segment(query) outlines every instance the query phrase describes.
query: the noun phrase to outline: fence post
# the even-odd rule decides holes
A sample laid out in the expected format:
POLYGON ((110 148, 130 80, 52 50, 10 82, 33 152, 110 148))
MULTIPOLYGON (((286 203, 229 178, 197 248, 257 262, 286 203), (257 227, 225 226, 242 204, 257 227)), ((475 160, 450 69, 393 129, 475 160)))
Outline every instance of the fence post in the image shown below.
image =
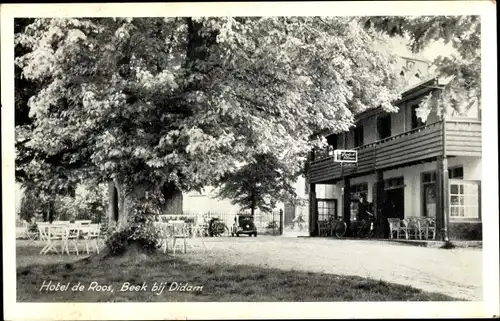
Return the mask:
POLYGON ((279 211, 280 224, 279 222, 279 235, 283 235, 283 222, 284 218, 283 215, 283 211, 281 208, 279 211))

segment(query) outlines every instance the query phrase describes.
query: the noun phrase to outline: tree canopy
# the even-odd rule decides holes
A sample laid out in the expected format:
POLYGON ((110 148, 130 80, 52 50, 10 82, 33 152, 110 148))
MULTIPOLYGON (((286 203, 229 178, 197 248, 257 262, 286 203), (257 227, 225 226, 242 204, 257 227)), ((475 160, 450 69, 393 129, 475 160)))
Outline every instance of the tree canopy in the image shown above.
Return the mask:
POLYGON ((471 16, 415 16, 393 17, 370 17, 365 19, 365 27, 374 28, 391 36, 402 36, 408 39, 410 48, 413 52, 418 53, 434 42, 439 41, 449 44, 455 49, 456 53, 449 55, 439 55, 432 63, 437 67, 436 76, 452 79, 444 87, 441 95, 437 97, 430 95, 423 102, 420 109, 421 114, 426 115, 426 110, 432 109, 437 110, 438 114, 444 113, 454 110, 461 114, 473 105, 481 109, 481 21, 479 16, 469 15, 471 16))
MULTIPOLYGON (((37 19, 16 36, 16 42, 31 50, 16 60, 25 78, 43 83, 41 90, 29 99, 31 125, 17 127, 17 137, 30 152, 29 161, 19 163, 26 175, 42 184, 55 185, 48 177, 61 178, 60 185, 74 177, 92 176, 107 179, 114 177, 130 186, 146 182, 173 182, 185 190, 202 187, 215 182, 242 162, 250 162, 255 154, 272 153, 293 169, 299 169, 301 163, 297 161, 310 149, 311 136, 322 130, 336 131, 349 128, 356 112, 382 105, 389 110, 398 93, 396 77, 388 69, 392 58, 379 53, 371 44, 381 38, 380 34, 363 28, 355 18, 289 17, 243 18, 147 18, 37 19), (58 159, 55 163, 47 164, 49 159, 58 159)), ((29 156, 26 151, 20 158, 29 156)), ((312 142, 319 144, 319 137, 312 142)))
POLYGON ((275 157, 271 154, 261 154, 256 156, 254 161, 243 166, 239 169, 222 180, 222 185, 218 192, 218 197, 231 200, 232 203, 239 205, 242 210, 249 210, 253 216, 256 209, 265 212, 269 212, 275 208, 277 202, 286 200, 295 197, 295 192, 292 184, 296 176, 275 157))
POLYGON ((390 67, 396 58, 378 50, 377 46, 394 34, 407 35, 416 51, 435 39, 443 37, 459 49, 460 56, 438 60, 441 72, 458 76, 448 86, 448 94, 439 96, 441 106, 460 97, 456 94, 463 88, 479 96, 480 50, 474 47, 479 43, 479 20, 473 17, 370 17, 221 17, 181 18, 91 18, 35 19, 16 34, 16 57, 16 65, 23 71, 19 78, 37 84, 35 93, 24 93, 23 97, 31 96, 28 102, 16 100, 16 110, 29 110, 29 119, 16 121, 17 174, 19 179, 46 189, 65 191, 83 179, 92 178, 98 182, 114 179, 128 195, 136 185, 152 191, 167 183, 186 191, 217 184, 229 173, 234 173, 243 164, 251 164, 258 155, 268 154, 292 174, 302 170, 306 154, 311 148, 325 143, 320 133, 347 130, 353 123, 355 113, 380 106, 389 111, 396 109, 391 103, 398 98, 400 87, 397 75, 390 67))

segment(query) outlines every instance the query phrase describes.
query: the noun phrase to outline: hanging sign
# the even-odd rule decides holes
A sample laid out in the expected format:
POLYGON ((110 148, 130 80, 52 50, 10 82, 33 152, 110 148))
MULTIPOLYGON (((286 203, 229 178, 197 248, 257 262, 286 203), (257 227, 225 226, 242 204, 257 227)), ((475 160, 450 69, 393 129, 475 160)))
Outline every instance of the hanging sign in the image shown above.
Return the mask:
POLYGON ((355 150, 335 150, 334 153, 334 160, 335 162, 344 163, 357 163, 357 151, 355 150))

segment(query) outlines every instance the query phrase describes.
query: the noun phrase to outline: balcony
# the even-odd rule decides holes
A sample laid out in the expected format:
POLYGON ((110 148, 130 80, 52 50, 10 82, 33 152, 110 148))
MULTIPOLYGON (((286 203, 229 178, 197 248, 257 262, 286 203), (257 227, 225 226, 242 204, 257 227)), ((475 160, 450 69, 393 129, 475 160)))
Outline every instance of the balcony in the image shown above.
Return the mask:
POLYGON ((437 122, 381 140, 355 148, 358 152, 358 160, 357 167, 344 167, 333 161, 333 155, 329 155, 326 150, 316 153, 316 159, 310 163, 309 178, 309 183, 332 183, 339 180, 344 176, 355 176, 373 173, 375 170, 395 168, 399 166, 407 165, 420 161, 431 160, 439 156, 472 156, 481 157, 481 125, 480 121, 449 120, 437 122))

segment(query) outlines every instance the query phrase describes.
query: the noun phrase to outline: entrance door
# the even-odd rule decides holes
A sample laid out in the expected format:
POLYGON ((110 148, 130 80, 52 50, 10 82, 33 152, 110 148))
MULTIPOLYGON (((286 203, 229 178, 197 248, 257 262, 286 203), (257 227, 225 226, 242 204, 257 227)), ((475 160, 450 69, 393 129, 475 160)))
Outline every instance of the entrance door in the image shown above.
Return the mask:
POLYGON ((423 190, 424 196, 423 198, 424 204, 423 212, 425 217, 436 217, 436 187, 435 183, 431 183, 433 184, 427 184, 423 185, 423 190))
POLYGON ((384 220, 384 237, 389 237, 389 226, 387 218, 395 218, 404 219, 404 188, 395 188, 393 189, 385 190, 384 193, 385 198, 384 200, 384 204, 382 208, 384 220))

